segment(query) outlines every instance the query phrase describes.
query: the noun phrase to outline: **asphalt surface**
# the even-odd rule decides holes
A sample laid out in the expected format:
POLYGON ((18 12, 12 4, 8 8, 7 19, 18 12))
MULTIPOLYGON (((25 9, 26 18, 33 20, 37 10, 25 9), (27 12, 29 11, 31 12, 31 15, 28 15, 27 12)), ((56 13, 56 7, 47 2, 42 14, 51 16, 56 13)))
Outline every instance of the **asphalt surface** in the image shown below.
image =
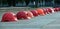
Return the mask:
MULTIPOLYGON (((34 17, 30 19, 24 20, 20 20, 16 22, 0 22, 0 29, 60 29, 60 12, 55 12, 55 13, 44 15, 46 16, 40 16, 40 15, 36 17, 34 17)), ((15 8, 15 9, 11 7, 9 8, 5 7, 7 8, 0 8, 0 21, 1 21, 3 14, 8 11, 14 12, 16 14, 18 11, 23 10, 32 10, 34 8, 27 8, 29 9, 25 8, 24 9, 19 7, 20 8, 16 7, 15 8)))

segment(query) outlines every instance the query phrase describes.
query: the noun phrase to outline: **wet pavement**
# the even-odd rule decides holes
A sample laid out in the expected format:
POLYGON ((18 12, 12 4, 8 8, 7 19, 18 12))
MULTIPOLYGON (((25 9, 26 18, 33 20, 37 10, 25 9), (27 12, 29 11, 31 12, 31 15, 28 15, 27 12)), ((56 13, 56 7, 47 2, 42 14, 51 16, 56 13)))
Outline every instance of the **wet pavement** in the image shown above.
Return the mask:
MULTIPOLYGON (((59 24, 60 26, 60 12, 55 12, 55 13, 44 15, 46 16, 39 16, 32 18, 28 20, 20 20, 16 22, 0 22, 0 28, 3 29, 60 29, 59 26, 60 28, 59 24)), ((0 21, 1 21, 3 14, 8 11, 14 12, 15 14, 19 11, 24 10, 32 10, 34 8, 26 8, 14 7, 15 8, 11 7, 6 8, 8 7, 4 8, 0 8, 0 21)))

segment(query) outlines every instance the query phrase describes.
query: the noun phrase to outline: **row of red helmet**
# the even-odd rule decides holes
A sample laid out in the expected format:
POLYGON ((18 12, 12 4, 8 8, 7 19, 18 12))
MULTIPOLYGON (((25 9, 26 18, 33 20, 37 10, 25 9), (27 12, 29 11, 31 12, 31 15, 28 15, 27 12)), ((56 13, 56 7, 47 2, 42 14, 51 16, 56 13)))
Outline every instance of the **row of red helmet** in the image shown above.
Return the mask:
POLYGON ((46 16, 44 15, 48 14, 60 11, 60 8, 38 8, 34 10, 22 11, 20 11, 16 14, 15 14, 12 12, 7 12, 3 14, 1 22, 14 22, 22 19, 25 20, 23 19, 27 20, 25 19, 30 19, 37 16, 41 15, 42 16, 46 16))

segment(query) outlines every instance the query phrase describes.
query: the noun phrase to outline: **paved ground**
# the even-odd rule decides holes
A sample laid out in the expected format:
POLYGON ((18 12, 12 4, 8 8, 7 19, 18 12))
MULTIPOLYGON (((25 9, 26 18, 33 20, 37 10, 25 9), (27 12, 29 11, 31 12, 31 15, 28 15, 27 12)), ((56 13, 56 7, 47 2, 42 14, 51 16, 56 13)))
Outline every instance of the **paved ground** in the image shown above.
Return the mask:
MULTIPOLYGON (((44 15, 46 16, 41 16, 35 17, 31 19, 27 20, 20 20, 17 22, 0 22, 0 26, 1 29, 60 29, 60 25, 59 27, 60 23, 59 24, 60 20, 60 12, 55 12, 55 13, 44 15)), ((15 9, 11 7, 12 8, 6 8, 8 9, 4 8, 5 9, 1 8, 0 9, 0 21, 1 21, 2 16, 5 12, 10 11, 14 12, 15 14, 20 10, 29 10, 27 9, 31 10, 34 9, 32 8, 33 9, 28 8, 29 9, 25 8, 24 9, 19 7, 20 8, 16 7, 16 9, 15 9)))

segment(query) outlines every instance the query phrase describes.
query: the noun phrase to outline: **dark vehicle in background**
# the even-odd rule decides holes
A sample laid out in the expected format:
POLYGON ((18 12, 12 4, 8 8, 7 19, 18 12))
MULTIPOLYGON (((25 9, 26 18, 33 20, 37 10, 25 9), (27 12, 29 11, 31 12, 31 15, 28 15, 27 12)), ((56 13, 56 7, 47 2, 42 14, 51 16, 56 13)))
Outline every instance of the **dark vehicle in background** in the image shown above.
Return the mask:
POLYGON ((33 7, 31 6, 38 7, 60 7, 60 0, 0 0, 0 7, 8 7, 6 6, 11 7, 9 6, 17 7, 18 6, 19 7, 23 7, 30 6, 33 7), (30 4, 31 5, 29 5, 29 4, 30 4))

